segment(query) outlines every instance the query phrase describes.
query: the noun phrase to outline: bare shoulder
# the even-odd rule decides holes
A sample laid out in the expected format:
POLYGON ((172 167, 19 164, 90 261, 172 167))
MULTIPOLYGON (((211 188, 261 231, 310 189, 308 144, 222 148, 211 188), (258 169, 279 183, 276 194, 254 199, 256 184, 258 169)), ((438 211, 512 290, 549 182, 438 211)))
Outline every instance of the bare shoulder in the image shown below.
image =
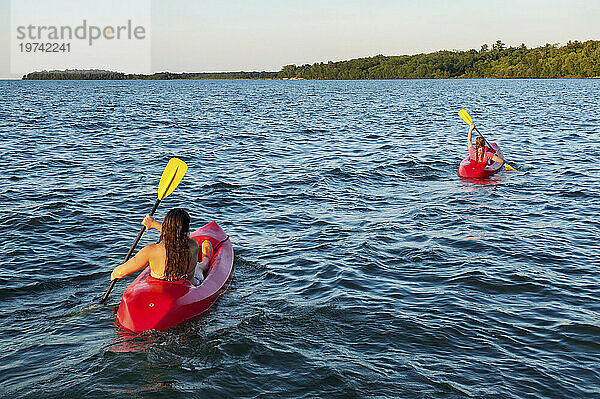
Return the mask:
POLYGON ((152 244, 148 244, 141 250, 147 252, 149 255, 152 254, 159 252, 161 249, 161 245, 159 244, 154 243, 152 244))

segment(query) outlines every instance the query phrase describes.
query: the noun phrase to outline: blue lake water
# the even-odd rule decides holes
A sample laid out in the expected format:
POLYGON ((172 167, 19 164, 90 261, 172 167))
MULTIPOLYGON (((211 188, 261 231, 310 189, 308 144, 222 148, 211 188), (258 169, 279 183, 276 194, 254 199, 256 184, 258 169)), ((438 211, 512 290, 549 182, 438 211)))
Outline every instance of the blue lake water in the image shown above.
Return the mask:
MULTIPOLYGON (((0 265, 0 398, 227 397, 300 397, 507 398, 598 397, 600 393, 600 245, 600 80, 404 80, 400 81, 334 81, 0 82, 0 251, 3 255, 0 265), (164 332, 127 334, 115 323, 115 312, 130 277, 118 282, 105 306, 96 303, 108 286, 110 270, 121 262, 153 204, 161 172, 172 155, 184 160, 190 169, 179 187, 159 207, 158 218, 175 206, 189 209, 194 229, 215 219, 231 237, 236 257, 233 284, 207 314, 164 332), (516 172, 503 172, 486 181, 462 181, 455 172, 466 153, 465 140, 468 126, 456 115, 465 107, 489 141, 498 143, 516 172)), ((155 242, 156 232, 145 233, 141 244, 155 242)))

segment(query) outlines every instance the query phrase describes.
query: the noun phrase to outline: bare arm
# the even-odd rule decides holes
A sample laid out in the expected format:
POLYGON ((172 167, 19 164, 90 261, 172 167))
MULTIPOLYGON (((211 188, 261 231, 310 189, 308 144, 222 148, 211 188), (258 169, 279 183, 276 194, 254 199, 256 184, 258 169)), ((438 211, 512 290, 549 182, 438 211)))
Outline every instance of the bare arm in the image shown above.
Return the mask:
POLYGON ((156 244, 150 244, 138 252, 134 257, 130 259, 126 262, 116 267, 111 274, 111 280, 118 279, 122 278, 132 273, 141 269, 149 264, 149 261, 151 249, 150 247, 156 244))
POLYGON ((474 124, 471 124, 469 130, 467 140, 467 150, 471 148, 470 147, 472 146, 471 138, 472 140, 472 131, 474 130, 475 126, 474 124))
POLYGON ((145 226, 147 230, 154 228, 162 232, 162 224, 155 220, 152 216, 148 215, 144 218, 142 224, 145 226))

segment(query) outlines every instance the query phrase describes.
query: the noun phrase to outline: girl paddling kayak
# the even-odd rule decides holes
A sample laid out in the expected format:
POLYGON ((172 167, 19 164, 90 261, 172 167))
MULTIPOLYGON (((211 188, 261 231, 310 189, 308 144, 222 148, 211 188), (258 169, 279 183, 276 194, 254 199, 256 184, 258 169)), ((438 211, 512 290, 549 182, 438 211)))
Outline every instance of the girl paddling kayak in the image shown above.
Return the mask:
POLYGON ((189 230, 190 218, 188 213, 179 207, 169 211, 161 224, 149 215, 145 217, 142 223, 148 230, 154 228, 162 232, 157 244, 148 244, 132 258, 114 269, 111 275, 111 280, 122 278, 149 265, 152 277, 162 280, 173 281, 187 280, 196 286, 202 282, 209 268, 213 253, 212 243, 205 239, 202 244, 202 262, 197 262, 200 249, 197 241, 189 237, 189 230))
MULTIPOLYGON (((234 269, 234 255, 233 248, 228 236, 215 222, 211 222, 190 234, 190 238, 195 239, 201 248, 207 240, 213 245, 213 255, 210 261, 210 267, 202 284, 195 286, 187 279, 175 281, 160 280, 151 276, 151 267, 146 267, 130 285, 123 292, 122 299, 117 312, 117 319, 120 325, 131 331, 137 332, 151 330, 165 330, 197 316, 208 310, 226 290, 233 275, 234 269)), ((163 225, 163 232, 166 230, 163 225)))
POLYGON ((492 149, 485 146, 485 141, 483 137, 477 137, 475 146, 472 145, 472 132, 475 128, 475 124, 470 124, 467 140, 467 146, 471 162, 476 162, 482 165, 487 165, 489 161, 497 162, 502 164, 504 163, 503 159, 495 155, 495 153, 492 149))

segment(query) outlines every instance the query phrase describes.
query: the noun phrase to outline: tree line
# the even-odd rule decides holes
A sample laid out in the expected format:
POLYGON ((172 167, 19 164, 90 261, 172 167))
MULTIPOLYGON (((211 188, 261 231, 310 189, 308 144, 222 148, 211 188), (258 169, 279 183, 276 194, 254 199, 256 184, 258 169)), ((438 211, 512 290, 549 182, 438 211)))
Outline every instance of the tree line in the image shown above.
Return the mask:
POLYGON ((183 73, 161 72, 148 75, 142 74, 128 74, 117 72, 102 70, 68 70, 60 71, 57 70, 53 71, 42 71, 32 72, 23 76, 23 80, 204 80, 227 79, 278 79, 278 72, 259 72, 255 71, 251 72, 221 72, 199 73, 183 73))
POLYGON ((518 47, 507 47, 499 40, 490 47, 485 43, 479 50, 457 51, 439 51, 425 54, 394 56, 378 56, 335 62, 307 64, 302 66, 290 65, 284 66, 279 74, 279 78, 332 79, 399 79, 422 78, 550 78, 573 77, 600 77, 600 41, 570 41, 564 46, 552 44, 530 49, 523 44, 518 47))
POLYGON ((280 72, 242 72, 184 73, 161 72, 149 75, 124 73, 100 70, 75 70, 31 72, 22 79, 39 80, 151 80, 198 79, 290 79, 294 78, 311 79, 400 79, 423 78, 556 78, 571 77, 575 78, 600 77, 600 41, 589 40, 584 42, 570 41, 565 45, 549 44, 534 48, 528 48, 523 44, 518 47, 508 47, 499 40, 490 47, 485 43, 479 50, 455 51, 444 50, 425 54, 393 56, 380 55, 337 62, 318 63, 301 65, 285 65, 280 72))

